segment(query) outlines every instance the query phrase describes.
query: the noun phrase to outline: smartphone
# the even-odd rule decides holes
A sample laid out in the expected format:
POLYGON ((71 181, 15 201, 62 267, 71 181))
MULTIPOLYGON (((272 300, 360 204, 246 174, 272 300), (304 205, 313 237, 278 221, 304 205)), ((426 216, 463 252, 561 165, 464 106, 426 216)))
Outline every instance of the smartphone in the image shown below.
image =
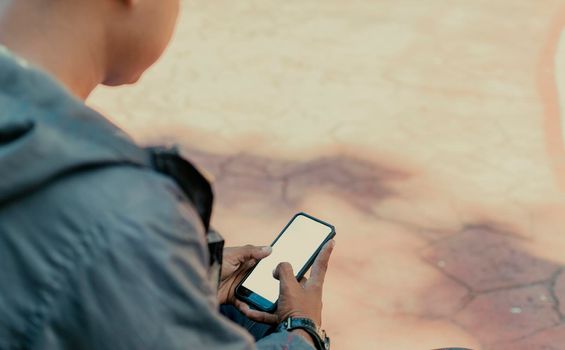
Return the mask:
POLYGON ((273 277, 273 270, 282 262, 290 262, 298 281, 302 278, 311 266, 324 244, 333 238, 336 234, 334 226, 305 213, 298 213, 289 222, 271 244, 272 252, 269 256, 261 260, 243 279, 238 285, 235 292, 237 298, 247 303, 256 309, 268 312, 276 311, 276 306, 279 295, 279 281, 273 277))

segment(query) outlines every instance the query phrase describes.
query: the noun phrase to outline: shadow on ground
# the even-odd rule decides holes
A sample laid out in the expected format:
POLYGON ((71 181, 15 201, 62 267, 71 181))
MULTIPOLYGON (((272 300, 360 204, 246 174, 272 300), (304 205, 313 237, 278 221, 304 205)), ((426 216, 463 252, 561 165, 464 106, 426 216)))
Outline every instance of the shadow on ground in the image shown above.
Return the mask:
POLYGON ((312 191, 322 191, 341 198, 362 214, 376 220, 386 221, 410 231, 425 243, 421 253, 421 262, 439 271, 440 280, 431 282, 420 295, 413 295, 418 299, 420 313, 414 316, 424 319, 443 320, 461 329, 479 342, 483 349, 512 350, 553 350, 564 349, 565 339, 565 270, 562 265, 531 255, 524 246, 528 240, 515 233, 507 231, 492 218, 492 222, 462 223, 460 227, 435 233, 429 229, 420 229, 417 224, 387 219, 375 211, 375 205, 391 197, 405 195, 393 189, 392 183, 410 178, 409 173, 363 160, 341 155, 330 156, 304 161, 291 161, 257 157, 248 154, 226 155, 212 154, 186 147, 182 152, 213 175, 219 206, 227 209, 251 199, 260 201, 265 206, 283 209, 290 213, 300 208, 301 200, 312 191))

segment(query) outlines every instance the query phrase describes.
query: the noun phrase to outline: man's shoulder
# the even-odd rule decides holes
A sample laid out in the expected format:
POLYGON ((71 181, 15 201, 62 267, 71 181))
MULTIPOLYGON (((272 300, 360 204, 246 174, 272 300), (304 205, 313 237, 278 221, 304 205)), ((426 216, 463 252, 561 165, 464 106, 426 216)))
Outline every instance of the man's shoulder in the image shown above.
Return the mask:
MULTIPOLYGON (((128 166, 113 166, 92 168, 63 176, 49 182, 18 199, 5 204, 0 214, 0 249, 0 255, 7 264, 2 271, 3 278, 10 283, 0 284, 0 293, 10 306, 6 311, 6 318, 23 331, 28 323, 25 315, 38 311, 46 300, 69 300, 62 295, 81 294, 75 288, 87 273, 98 273, 102 282, 117 285, 120 278, 135 278, 133 274, 119 274, 123 269, 140 270, 142 262, 147 262, 146 271, 161 275, 174 270, 175 266, 172 262, 182 261, 184 266, 191 266, 202 275, 208 261, 203 228, 195 211, 182 195, 174 180, 145 168, 128 166), (18 263, 24 261, 25 274, 18 263), (113 263, 122 264, 116 268, 113 263)), ((96 300, 83 291, 82 300, 96 300)), ((140 272, 140 280, 150 280, 140 272)), ((0 326, 0 335, 7 331, 0 326)))
POLYGON ((170 230, 188 231, 203 237, 203 227, 197 214, 173 179, 147 168, 123 165, 93 168, 68 175, 50 184, 44 193, 45 199, 82 227, 101 226, 116 230, 124 226, 144 228, 144 231, 157 229, 170 230))

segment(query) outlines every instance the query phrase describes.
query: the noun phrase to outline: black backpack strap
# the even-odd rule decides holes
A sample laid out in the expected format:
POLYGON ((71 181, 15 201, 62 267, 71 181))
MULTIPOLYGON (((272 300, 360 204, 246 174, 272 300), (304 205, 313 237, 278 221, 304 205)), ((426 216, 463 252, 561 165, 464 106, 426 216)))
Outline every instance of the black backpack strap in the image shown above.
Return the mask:
POLYGON ((214 197, 211 185, 209 181, 187 160, 180 155, 177 147, 149 147, 145 149, 150 153, 150 167, 158 172, 173 178, 178 185, 195 207, 204 225, 206 231, 209 230, 214 197))
POLYGON ((224 240, 220 234, 214 230, 210 228, 210 221, 213 203, 213 193, 211 185, 205 177, 187 160, 182 157, 176 147, 169 148, 163 147, 150 147, 146 149, 150 154, 150 164, 151 168, 160 173, 172 177, 194 206, 202 221, 205 229, 210 258, 208 271, 210 280, 213 284, 214 289, 219 287, 223 255, 224 240))

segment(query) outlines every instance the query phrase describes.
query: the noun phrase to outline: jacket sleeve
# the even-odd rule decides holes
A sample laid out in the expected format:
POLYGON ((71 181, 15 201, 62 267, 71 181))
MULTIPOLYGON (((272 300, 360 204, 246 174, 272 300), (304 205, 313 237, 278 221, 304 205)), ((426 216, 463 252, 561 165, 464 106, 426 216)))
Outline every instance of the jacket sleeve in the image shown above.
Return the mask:
POLYGON ((82 255, 90 257, 80 268, 73 285, 72 300, 67 311, 61 317, 73 317, 76 322, 70 321, 63 324, 73 323, 72 330, 60 336, 71 348, 92 349, 246 349, 313 349, 302 337, 288 332, 275 333, 255 343, 252 337, 242 328, 220 314, 216 293, 212 288, 207 275, 208 255, 203 228, 195 212, 189 204, 170 188, 166 195, 142 197, 138 195, 133 205, 119 208, 114 215, 107 216, 103 223, 89 234, 82 255))

